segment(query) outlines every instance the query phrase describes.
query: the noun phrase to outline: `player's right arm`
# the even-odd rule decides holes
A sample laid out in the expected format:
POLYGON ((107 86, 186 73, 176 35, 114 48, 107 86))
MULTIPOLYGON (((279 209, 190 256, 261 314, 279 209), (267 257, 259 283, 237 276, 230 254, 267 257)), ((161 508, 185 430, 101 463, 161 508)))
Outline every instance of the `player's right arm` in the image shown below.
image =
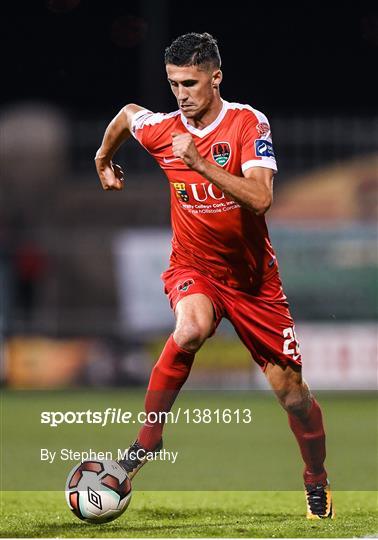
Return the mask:
POLYGON ((100 147, 96 153, 95 159, 96 169, 104 190, 123 190, 124 174, 120 166, 112 162, 113 156, 118 149, 131 135, 132 120, 135 114, 145 108, 134 104, 128 104, 120 110, 107 127, 100 147))

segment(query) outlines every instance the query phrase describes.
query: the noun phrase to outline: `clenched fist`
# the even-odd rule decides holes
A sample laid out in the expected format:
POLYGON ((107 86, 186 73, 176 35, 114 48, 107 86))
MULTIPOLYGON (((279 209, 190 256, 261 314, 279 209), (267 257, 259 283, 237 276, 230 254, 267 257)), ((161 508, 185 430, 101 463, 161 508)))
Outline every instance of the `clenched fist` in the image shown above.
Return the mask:
POLYGON ((174 156, 178 158, 182 159, 187 166, 192 169, 197 170, 203 160, 198 151, 192 137, 189 133, 182 134, 172 133, 172 151, 174 156))
POLYGON ((102 186, 104 190, 122 190, 124 185, 124 174, 122 169, 119 165, 115 164, 111 161, 96 157, 95 159, 96 169, 101 182, 102 186))

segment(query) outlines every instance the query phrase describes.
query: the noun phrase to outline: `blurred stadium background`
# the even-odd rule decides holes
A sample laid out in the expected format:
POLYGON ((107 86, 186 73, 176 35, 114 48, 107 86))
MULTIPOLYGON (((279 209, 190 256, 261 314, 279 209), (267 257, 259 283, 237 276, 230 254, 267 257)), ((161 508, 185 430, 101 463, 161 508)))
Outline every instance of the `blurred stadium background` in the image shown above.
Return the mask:
MULTIPOLYGON (((232 2, 232 10, 192 1, 189 9, 171 0, 128 2, 94 2, 75 0, 51 0, 7 7, 2 22, 2 35, 9 53, 3 60, 8 83, 0 113, 1 142, 0 237, 0 295, 1 382, 12 389, 135 386, 145 387, 150 369, 172 327, 173 319, 158 276, 167 265, 170 243, 168 190, 164 176, 152 160, 134 140, 124 146, 116 157, 128 174, 123 193, 102 193, 92 162, 107 123, 126 102, 137 102, 153 110, 168 111, 176 108, 164 76, 163 54, 165 46, 176 36, 187 31, 209 31, 218 38, 223 61, 224 77, 222 95, 226 100, 250 103, 270 118, 279 167, 275 183, 275 202, 267 218, 301 343, 306 377, 314 388, 369 390, 377 388, 377 303, 378 115, 374 105, 377 91, 368 77, 377 54, 377 13, 359 8, 327 9, 327 17, 316 8, 270 10, 266 4, 232 2)), ((226 322, 199 354, 188 388, 264 388, 264 381, 226 322)))

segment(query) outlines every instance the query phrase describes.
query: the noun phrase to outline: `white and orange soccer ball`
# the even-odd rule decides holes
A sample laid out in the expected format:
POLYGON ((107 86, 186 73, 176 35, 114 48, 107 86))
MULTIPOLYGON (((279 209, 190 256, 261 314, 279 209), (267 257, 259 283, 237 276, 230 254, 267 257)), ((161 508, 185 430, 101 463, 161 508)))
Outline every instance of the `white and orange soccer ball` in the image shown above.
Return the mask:
POLYGON ((132 492, 130 480, 125 470, 115 461, 108 460, 106 461, 85 461, 73 468, 68 476, 65 493, 68 506, 77 517, 88 523, 103 523, 111 521, 119 517, 126 509, 130 503, 132 492))

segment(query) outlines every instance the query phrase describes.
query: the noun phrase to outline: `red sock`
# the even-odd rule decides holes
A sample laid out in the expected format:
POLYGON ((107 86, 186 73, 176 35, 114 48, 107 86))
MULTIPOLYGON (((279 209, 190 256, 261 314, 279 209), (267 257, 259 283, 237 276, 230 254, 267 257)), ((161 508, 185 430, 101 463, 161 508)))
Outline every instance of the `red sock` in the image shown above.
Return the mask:
MULTIPOLYGON (((158 361, 155 365, 152 371, 145 399, 145 411, 147 415, 150 413, 169 412, 179 392, 189 375, 195 354, 185 350, 178 346, 171 335, 167 341, 158 361)), ((146 450, 153 450, 161 440, 164 423, 164 418, 158 419, 155 414, 150 414, 150 421, 146 420, 138 435, 138 441, 146 450)))
POLYGON ((325 443, 325 434, 323 425, 321 409, 314 397, 313 399, 312 406, 306 419, 301 419, 292 414, 288 414, 290 426, 298 442, 305 465, 304 476, 303 474, 305 484, 312 484, 325 483, 328 476, 323 464, 326 456, 325 443))

